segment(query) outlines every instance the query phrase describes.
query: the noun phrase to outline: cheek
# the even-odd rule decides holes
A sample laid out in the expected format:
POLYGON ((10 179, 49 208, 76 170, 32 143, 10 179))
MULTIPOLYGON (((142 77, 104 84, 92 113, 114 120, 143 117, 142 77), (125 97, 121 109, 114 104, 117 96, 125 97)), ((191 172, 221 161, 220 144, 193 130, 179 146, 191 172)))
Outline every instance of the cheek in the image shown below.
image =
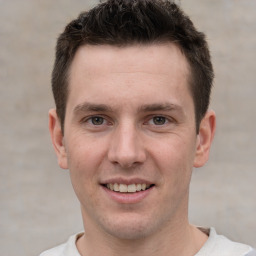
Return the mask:
POLYGON ((81 171, 83 172, 89 170, 98 165, 102 158, 104 152, 102 143, 99 143, 99 141, 90 139, 85 136, 79 136, 70 138, 67 150, 68 165, 70 170, 73 171, 73 170, 77 172, 81 171))
POLYGON ((151 154, 154 161, 157 165, 158 169, 162 172, 162 177, 166 180, 164 181, 168 183, 172 182, 175 187, 177 183, 178 184, 182 184, 191 178, 190 177, 192 171, 195 153, 194 145, 185 143, 180 140, 173 140, 171 141, 167 141, 158 145, 155 149, 155 151, 151 154))
POLYGON ((165 143, 158 143, 158 145, 154 147, 154 153, 157 157, 155 158, 161 159, 161 162, 163 162, 167 164, 174 164, 183 163, 183 164, 187 163, 191 164, 193 162, 195 154, 195 145, 194 145, 187 143, 183 140, 178 139, 176 140, 167 140, 163 142, 165 143))
POLYGON ((95 155, 89 147, 83 146, 78 146, 73 150, 68 152, 68 165, 70 173, 70 177, 73 188, 75 193, 76 193, 77 197, 82 205, 86 205, 90 206, 91 202, 90 198, 95 198, 95 194, 96 188, 98 184, 97 177, 97 160, 95 155))
POLYGON ((90 185, 98 181, 96 179, 97 171, 99 168, 100 163, 102 158, 100 152, 95 149, 100 148, 95 146, 95 147, 85 143, 78 143, 77 144, 75 140, 69 144, 67 154, 68 166, 70 173, 71 180, 75 190, 80 189, 89 189, 90 185))

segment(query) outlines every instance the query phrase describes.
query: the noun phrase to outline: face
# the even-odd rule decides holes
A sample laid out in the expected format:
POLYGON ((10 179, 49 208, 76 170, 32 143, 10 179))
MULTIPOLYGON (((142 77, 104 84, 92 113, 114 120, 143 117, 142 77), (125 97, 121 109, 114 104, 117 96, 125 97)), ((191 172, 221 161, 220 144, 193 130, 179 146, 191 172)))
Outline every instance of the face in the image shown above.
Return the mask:
POLYGON ((148 236, 175 226, 181 225, 187 218, 188 192, 192 168, 203 165, 208 156, 208 150, 212 134, 213 114, 203 120, 199 134, 196 134, 194 106, 188 83, 189 71, 188 64, 184 56, 176 45, 170 43, 145 46, 131 46, 122 48, 110 46, 83 46, 78 49, 72 64, 70 72, 69 91, 63 137, 61 131, 59 122, 54 109, 50 113, 50 127, 53 143, 58 156, 60 167, 69 169, 72 183, 77 196, 81 204, 83 219, 86 227, 90 226, 91 230, 108 233, 116 237, 133 239, 148 236))

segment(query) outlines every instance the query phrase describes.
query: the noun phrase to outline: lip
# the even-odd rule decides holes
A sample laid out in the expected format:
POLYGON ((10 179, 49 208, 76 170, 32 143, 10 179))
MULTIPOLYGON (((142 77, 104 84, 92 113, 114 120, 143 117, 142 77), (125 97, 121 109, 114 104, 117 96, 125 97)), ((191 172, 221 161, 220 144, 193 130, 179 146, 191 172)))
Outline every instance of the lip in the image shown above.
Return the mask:
MULTIPOLYGON (((140 202, 143 200, 153 192, 155 186, 153 186, 143 191, 136 192, 132 193, 122 193, 113 191, 109 189, 103 185, 101 185, 101 187, 106 195, 112 200, 120 204, 135 204, 140 202)), ((123 184, 127 184, 127 183, 121 183, 123 184)), ((129 183, 128 184, 132 184, 133 183, 129 183)))
POLYGON ((101 182, 100 183, 101 185, 113 183, 112 184, 116 183, 119 184, 127 184, 125 185, 134 184, 143 184, 150 185, 155 183, 153 182, 151 182, 147 180, 139 178, 124 179, 122 178, 111 178, 113 179, 108 179, 104 180, 101 182))
POLYGON ((128 185, 133 184, 138 184, 155 185, 155 183, 150 181, 149 180, 137 177, 124 178, 120 177, 113 177, 111 178, 102 180, 102 182, 100 182, 100 184, 104 192, 107 196, 109 198, 113 201, 120 204, 135 204, 140 202, 143 200, 153 192, 155 186, 153 186, 145 190, 138 191, 133 193, 122 193, 113 191, 109 189, 104 185, 109 184, 116 184, 114 183, 120 184, 124 184, 128 185))

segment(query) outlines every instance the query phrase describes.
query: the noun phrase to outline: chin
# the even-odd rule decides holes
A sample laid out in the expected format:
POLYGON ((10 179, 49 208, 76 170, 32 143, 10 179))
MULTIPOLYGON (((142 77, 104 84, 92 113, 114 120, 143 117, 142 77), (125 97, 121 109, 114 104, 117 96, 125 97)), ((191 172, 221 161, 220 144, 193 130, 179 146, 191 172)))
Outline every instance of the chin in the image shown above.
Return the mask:
POLYGON ((131 227, 131 226, 129 227, 115 228, 107 230, 108 233, 114 237, 118 238, 116 239, 127 240, 139 240, 144 238, 148 236, 151 232, 148 232, 148 230, 137 228, 139 227, 131 227))
POLYGON ((148 236, 154 232, 154 228, 153 223, 155 223, 154 219, 150 222, 145 219, 141 218, 143 216, 137 217, 133 216, 133 218, 127 218, 129 217, 115 219, 115 221, 111 220, 104 220, 103 229, 109 234, 119 239, 126 240, 137 240, 142 239, 148 236))

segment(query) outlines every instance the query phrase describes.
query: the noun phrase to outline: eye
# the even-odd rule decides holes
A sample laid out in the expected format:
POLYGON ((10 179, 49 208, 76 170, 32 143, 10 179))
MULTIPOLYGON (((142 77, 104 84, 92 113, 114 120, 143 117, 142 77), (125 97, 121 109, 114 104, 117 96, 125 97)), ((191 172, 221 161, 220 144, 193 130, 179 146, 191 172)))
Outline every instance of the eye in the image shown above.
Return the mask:
POLYGON ((104 131, 113 126, 113 124, 112 120, 108 116, 102 115, 90 115, 81 119, 80 122, 81 128, 91 132, 97 132, 104 131))
POLYGON ((156 116, 152 118, 152 121, 154 125, 163 125, 167 123, 167 121, 166 117, 160 116, 156 116))
POLYGON ((92 124, 98 126, 104 124, 105 120, 103 117, 98 116, 95 116, 91 117, 88 121, 92 124))

